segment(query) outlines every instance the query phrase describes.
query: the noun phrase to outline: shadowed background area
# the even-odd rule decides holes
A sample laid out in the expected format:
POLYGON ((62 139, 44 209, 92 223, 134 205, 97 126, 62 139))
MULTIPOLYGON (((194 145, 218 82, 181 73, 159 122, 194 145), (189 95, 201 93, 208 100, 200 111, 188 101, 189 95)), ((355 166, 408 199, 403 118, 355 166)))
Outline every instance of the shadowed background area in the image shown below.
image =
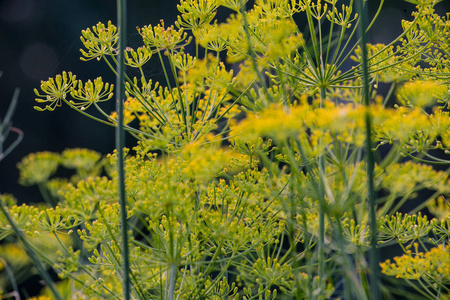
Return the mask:
MULTIPOLYGON (((114 148, 114 129, 91 120, 63 105, 53 112, 39 112, 33 109, 35 96, 33 89, 39 88, 40 82, 64 71, 71 71, 84 81, 102 76, 105 82, 115 83, 115 78, 105 63, 94 60, 85 62, 79 60, 82 45, 80 40, 81 30, 91 27, 99 22, 106 23, 110 20, 116 24, 116 11, 115 2, 84 0, 75 1, 35 0, 0 0, 0 71, 4 71, 0 81, 0 117, 3 118, 15 88, 20 88, 19 102, 12 124, 24 132, 24 140, 9 156, 0 163, 0 193, 13 193, 20 202, 28 202, 41 201, 37 187, 21 187, 17 182, 19 175, 15 165, 27 154, 39 151, 49 151, 60 152, 67 148, 83 147, 95 150, 104 154, 112 152, 114 148)), ((150 24, 155 25, 164 18, 166 26, 172 25, 177 14, 176 0, 164 1, 149 0, 145 1, 128 0, 128 46, 137 47, 141 45, 142 41, 135 28, 150 24)), ((410 19, 414 5, 400 0, 391 0, 386 2, 383 10, 371 33, 371 42, 388 43, 401 32, 401 19, 410 19)), ((146 71, 155 80, 162 80, 161 71, 156 60, 151 60, 146 66, 146 71)), ((435 9, 442 15, 450 10, 450 1, 444 0, 435 9)), ((107 113, 114 110, 113 100, 101 105, 107 113)), ((370 9, 375 9, 379 2, 370 0, 370 9)), ((129 134, 127 138, 130 147, 134 144, 129 134)), ((11 132, 10 139, 15 136, 11 132)))
MULTIPOLYGON (((81 30, 91 27, 99 22, 106 23, 110 20, 116 24, 116 6, 114 1, 99 1, 4 0, 0 2, 0 70, 4 73, 0 80, 0 118, 4 117, 16 87, 20 88, 19 102, 13 120, 13 126, 21 129, 24 133, 24 140, 15 150, 0 163, 0 193, 13 193, 20 202, 29 202, 42 201, 36 187, 22 187, 17 183, 19 174, 15 165, 30 152, 45 151, 60 152, 67 148, 79 147, 92 149, 105 154, 114 150, 114 128, 100 124, 79 114, 64 105, 53 112, 39 112, 33 109, 36 104, 33 88, 39 89, 40 81, 69 70, 84 82, 102 76, 104 81, 115 84, 115 77, 104 62, 95 60, 84 62, 79 60, 82 44, 80 40, 81 30)), ((135 27, 151 24, 156 24, 163 18, 167 24, 173 24, 177 12, 176 1, 146 1, 128 0, 128 45, 132 47, 142 46, 142 40, 135 27)), ((148 64, 146 72, 157 77, 160 72, 155 61, 148 64)), ((114 104, 112 100, 101 105, 107 113, 114 110, 114 104)), ((10 133, 7 144, 15 137, 14 133, 10 133)), ((129 146, 133 145, 132 137, 127 136, 129 146)))

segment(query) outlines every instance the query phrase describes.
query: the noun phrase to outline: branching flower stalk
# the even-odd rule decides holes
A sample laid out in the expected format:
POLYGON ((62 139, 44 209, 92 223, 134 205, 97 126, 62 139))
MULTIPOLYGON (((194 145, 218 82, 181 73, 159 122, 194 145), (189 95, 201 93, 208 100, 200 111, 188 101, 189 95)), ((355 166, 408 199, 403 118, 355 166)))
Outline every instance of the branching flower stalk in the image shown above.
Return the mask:
MULTIPOLYGON (((104 158, 83 148, 60 153, 41 152, 27 157, 19 164, 22 185, 39 184, 58 205, 54 207, 17 206, 9 197, 5 201, 18 227, 24 234, 43 238, 48 233, 71 234, 80 241, 78 251, 61 237, 55 267, 62 280, 72 283, 71 296, 84 297, 155 299, 288 299, 381 298, 380 289, 393 299, 407 282, 419 290, 414 295, 438 298, 450 292, 445 288, 450 275, 436 263, 450 259, 447 251, 450 223, 444 199, 450 198, 450 174, 432 168, 429 163, 446 164, 450 146, 449 90, 448 17, 438 16, 434 11, 435 0, 412 1, 417 5, 412 21, 402 21, 403 33, 388 45, 367 43, 364 39, 382 10, 383 0, 372 20, 367 20, 364 11, 352 9, 359 1, 323 0, 258 0, 254 3, 238 0, 180 0, 178 18, 174 25, 159 23, 138 28, 144 44, 136 49, 125 48, 114 24, 99 24, 82 32, 82 59, 104 61, 118 77, 124 75, 115 85, 118 90, 113 96, 111 86, 99 79, 83 82, 67 72, 42 82, 37 102, 45 105, 40 110, 53 110, 64 104, 89 117, 89 109, 97 109, 101 115, 97 120, 131 133, 138 141, 131 151, 118 145, 116 152, 104 158), (366 258, 378 248, 388 249, 397 244, 405 254, 381 264, 383 276, 404 278, 387 287, 377 279, 378 258, 366 258), (162 85, 145 73, 143 66, 153 59, 162 63, 162 85), (426 190, 431 196, 405 216, 397 212, 426 190), (114 98, 124 108, 110 114, 102 109, 102 102, 114 98), (76 174, 69 178, 54 178, 58 167, 70 168, 76 174), (377 93, 379 82, 392 84, 386 99, 377 93), (135 69, 137 77, 131 78, 116 68, 123 64, 135 69), (306 33, 300 31, 295 21, 302 16, 309 24, 306 33), (416 211, 426 206, 436 217, 430 220, 416 211), (123 207, 116 202, 122 192, 127 197, 123 207), (121 225, 129 224, 129 236, 124 238, 121 225), (226 11, 229 17, 221 22, 215 15, 226 11), (125 177, 117 166, 123 158, 125 177), (128 266, 124 267, 126 247, 128 251, 128 266), (185 46, 194 41, 193 53, 185 46), (128 275, 130 286, 127 293, 125 281, 128 275), (125 188, 118 187, 124 179, 125 188)), ((5 217, 0 214, 0 240, 14 234, 5 217)))

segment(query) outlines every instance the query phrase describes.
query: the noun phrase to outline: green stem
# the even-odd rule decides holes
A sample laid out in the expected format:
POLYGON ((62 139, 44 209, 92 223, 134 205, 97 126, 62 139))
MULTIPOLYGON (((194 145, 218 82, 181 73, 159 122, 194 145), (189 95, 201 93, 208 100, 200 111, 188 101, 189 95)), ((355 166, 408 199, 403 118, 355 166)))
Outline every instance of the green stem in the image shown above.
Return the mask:
MULTIPOLYGON (((133 91, 129 90, 129 93, 134 96, 140 102, 150 115, 151 115, 156 119, 162 124, 166 124, 167 121, 169 126, 172 128, 172 126, 169 121, 167 117, 164 113, 160 108, 156 101, 152 97, 152 99, 157 107, 158 108, 154 108, 151 103, 147 101, 145 97, 139 90, 140 89, 137 89, 133 91), (161 117, 160 113, 164 114, 161 117)), ((103 57, 104 60, 116 76, 118 76, 117 72, 106 57, 103 57)), ((125 74, 125 76, 124 74, 126 80, 130 85, 134 85, 133 81, 125 74)), ((118 66, 118 62, 117 61, 113 55, 111 55, 111 57, 114 63, 118 66)))
POLYGON ((370 290, 371 298, 377 300, 381 299, 380 286, 379 254, 377 246, 377 225, 375 201, 374 182, 374 158, 371 133, 372 135, 372 117, 369 108, 369 76, 368 63, 367 40, 366 32, 367 24, 367 5, 364 5, 363 0, 358 0, 356 3, 356 8, 361 20, 358 24, 358 30, 362 55, 362 65, 363 97, 363 103, 366 107, 365 121, 366 143, 367 182, 368 190, 370 229, 371 234, 370 267, 372 272, 370 275, 371 283, 370 290))
POLYGON ((176 265, 177 264, 171 263, 169 267, 169 278, 168 285, 169 285, 168 289, 169 293, 168 294, 168 298, 169 300, 173 300, 174 298, 175 285, 176 275, 176 265))
MULTIPOLYGON (((340 254, 343 260, 342 265, 346 283, 345 287, 345 291, 346 295, 355 295, 355 297, 347 297, 347 299, 368 299, 363 290, 361 283, 359 279, 355 273, 355 268, 346 251, 343 241, 345 240, 341 221, 337 220, 334 225, 336 226, 330 226, 334 231, 334 236, 336 236, 337 245, 340 250, 340 254)), ((333 219, 328 215, 329 221, 331 225, 333 223, 333 219)))
POLYGON ((19 291, 17 283, 15 279, 14 271, 11 268, 7 262, 7 261, 0 257, 0 262, 2 265, 4 269, 7 274, 7 278, 8 277, 13 291, 18 295, 19 295, 19 291))
MULTIPOLYGON (((325 245, 325 201, 320 201, 319 206, 319 219, 318 246, 319 278, 321 289, 324 282, 325 270, 325 253, 324 249, 325 245)), ((325 185, 325 166, 324 157, 322 153, 319 158, 319 199, 325 199, 324 193, 325 185)), ((320 92, 320 106, 323 107, 323 103, 326 98, 326 91, 325 87, 321 87, 320 92)), ((319 144, 323 144, 322 139, 319 144)))
MULTIPOLYGON (((52 232, 62 249, 64 250, 65 254, 70 255, 72 254, 67 247, 62 241, 59 237, 56 231, 52 231, 52 232)), ((97 277, 92 274, 94 273, 87 269, 86 265, 79 263, 78 262, 77 267, 78 267, 85 272, 88 276, 94 280, 95 280, 99 279, 97 277)), ((75 275, 71 274, 67 274, 67 277, 73 280, 78 283, 82 286, 86 286, 86 283, 75 276, 75 275)), ((103 284, 102 283, 102 288, 109 292, 111 296, 115 298, 120 299, 120 298, 116 296, 114 292, 109 289, 108 287, 103 284)), ((105 295, 95 290, 92 291, 101 297, 105 295)), ((47 260, 47 263, 51 264, 55 262, 50 260, 46 257, 43 258, 47 260)))
POLYGON ((122 226, 121 230, 122 236, 122 245, 123 249, 122 253, 123 259, 123 291, 125 300, 129 300, 131 296, 130 290, 129 261, 128 236, 127 209, 126 205, 125 190, 124 152, 123 148, 125 144, 124 123, 123 102, 125 99, 125 75, 124 52, 126 48, 126 0, 117 0, 117 13, 119 33, 119 49, 117 69, 117 81, 116 86, 117 90, 116 94, 117 98, 116 108, 118 118, 116 130, 117 165, 118 173, 119 198, 120 210, 120 214, 122 226))
POLYGON ((55 207, 57 203, 56 203, 55 199, 52 198, 49 193, 47 189, 43 183, 38 183, 39 192, 40 192, 43 198, 46 203, 53 207, 55 207))
MULTIPOLYGON (((420 17, 416 17, 415 19, 409 28, 401 33, 400 35, 368 59, 369 60, 371 60, 381 54, 392 46, 399 42, 399 40, 405 36, 418 21, 420 17)), ((339 64, 337 64, 337 68, 340 69, 343 64, 354 52, 359 42, 360 45, 361 43, 361 36, 356 44, 347 52, 345 52, 346 54, 339 64)), ((367 32, 373 24, 375 20, 376 19, 373 19, 371 24, 367 27, 366 28, 365 33, 368 33, 367 32)), ((377 17, 381 9, 382 5, 384 1, 382 1, 377 12, 376 17, 377 17)), ((356 65, 353 69, 358 69, 360 65, 356 65)), ((359 19, 356 25, 358 28, 360 24, 359 19)), ((345 71, 341 76, 345 76, 345 71)), ((350 41, 350 37, 349 36, 348 41, 350 41)), ((344 53, 344 51, 341 52, 344 53)))
MULTIPOLYGON (((331 48, 332 43, 332 39, 334 28, 334 22, 330 22, 329 36, 328 37, 327 48, 325 60, 325 66, 328 62, 329 56, 331 48)), ((333 12, 335 8, 336 4, 337 3, 333 3, 330 11, 333 12)), ((340 38, 338 44, 342 41, 341 40, 340 38)))
MULTIPOLYGON (((360 41, 360 40, 357 41, 350 50, 346 51, 347 46, 348 46, 350 41, 351 41, 356 29, 358 28, 360 22, 359 18, 355 25, 355 27, 350 35, 347 39, 347 42, 343 48, 337 60, 332 60, 336 62, 338 62, 343 53, 347 53, 344 59, 341 60, 341 63, 337 64, 337 69, 341 69, 342 65, 353 52, 360 41)), ((383 6, 384 2, 384 0, 382 0, 379 5, 376 13, 371 22, 368 26, 365 27, 365 32, 367 33, 371 28, 375 22, 377 20, 383 6)), ((386 50, 387 48, 386 46, 384 49, 379 52, 386 50)), ((351 1, 350 5, 353 5, 353 1, 351 1)), ((366 19, 367 21, 367 16, 366 19)))
MULTIPOLYGON (((450 161, 435 161, 427 160, 414 156, 402 149, 400 149, 402 153, 410 158, 411 158, 417 161, 425 164, 438 165, 449 165, 450 163, 450 161)), ((400 147, 402 146, 398 145, 396 146, 400 147)))
POLYGON ((446 160, 436 157, 432 155, 427 152, 424 152, 423 150, 422 154, 429 158, 435 160, 433 161, 443 163, 443 165, 450 164, 450 160, 446 160))
POLYGON ((441 192, 437 191, 434 193, 419 205, 412 210, 407 213, 411 215, 414 214, 415 214, 420 211, 428 205, 430 201, 434 200, 435 198, 441 194, 441 192))
MULTIPOLYGON (((72 104, 67 100, 62 100, 70 107, 85 116, 93 120, 112 127, 116 127, 118 125, 112 122, 116 122, 116 120, 114 120, 110 117, 95 103, 94 104, 99 111, 101 113, 110 121, 106 121, 99 118, 93 116, 78 108, 72 104)), ((157 138, 162 140, 164 140, 159 137, 157 137, 153 135, 128 126, 124 124, 123 128, 129 132, 129 133, 133 134, 140 134, 148 137, 157 138)))
MULTIPOLYGON (((183 96, 182 91, 182 86, 180 86, 179 79, 178 81, 176 69, 172 59, 172 54, 174 53, 172 53, 168 55, 168 57, 169 65, 174 79, 177 91, 178 97, 178 101, 176 102, 180 104, 180 110, 182 114, 183 120, 185 127, 185 132, 187 136, 188 139, 190 135, 189 128, 190 130, 189 122, 190 124, 190 114, 186 88, 183 96), (182 101, 185 100, 185 102, 182 101)), ((172 93, 172 88, 170 88, 171 91, 171 95, 172 93)), ((172 95, 172 96, 174 100, 176 99, 172 95)))
POLYGON ((213 282, 205 290, 201 295, 203 297, 209 293, 215 287, 216 287, 219 281, 220 280, 225 277, 228 283, 228 270, 230 266, 233 262, 232 258, 236 255, 236 251, 233 251, 229 258, 222 256, 224 255, 219 256, 221 257, 220 261, 218 260, 215 262, 220 263, 221 269, 221 271, 217 276, 213 282))
MULTIPOLYGON (((429 290, 422 281, 422 280, 418 279, 420 280, 417 280, 417 281, 420 285, 422 288, 422 290, 425 290, 429 296, 429 299, 436 299, 435 296, 432 291, 429 290)), ((416 286, 416 290, 420 290, 421 289, 416 286)))
POLYGON ((389 90, 383 102, 382 106, 385 107, 393 93, 393 92, 395 89, 396 85, 397 85, 395 81, 391 84, 391 85, 389 90))
MULTIPOLYGON (((162 57, 160 52, 158 50, 158 55, 161 65, 164 75, 165 79, 167 84, 168 90, 173 100, 176 101, 176 99, 174 95, 173 94, 173 89, 170 83, 170 82, 167 70, 164 63, 163 57, 162 57)), ((184 109, 182 105, 184 103, 180 102, 181 107, 180 110, 182 113, 184 119, 184 109)), ((175 82, 177 85, 176 79, 175 77, 175 82)), ((175 102, 175 106, 177 103, 178 102, 175 102)), ((178 91, 179 93, 179 89, 178 87, 178 91)))
MULTIPOLYGON (((401 200, 398 201, 394 207, 395 208, 391 208, 389 212, 387 212, 387 215, 393 216, 403 205, 410 197, 413 193, 418 191, 419 189, 420 191, 420 186, 416 186, 415 188, 410 190, 403 196, 401 200)), ((389 209, 388 204, 391 206, 394 203, 393 202, 385 204, 386 210, 389 209)), ((380 214, 380 216, 386 214, 386 212, 383 213, 385 214, 380 214)), ((396 198, 392 199, 395 200, 396 198)))

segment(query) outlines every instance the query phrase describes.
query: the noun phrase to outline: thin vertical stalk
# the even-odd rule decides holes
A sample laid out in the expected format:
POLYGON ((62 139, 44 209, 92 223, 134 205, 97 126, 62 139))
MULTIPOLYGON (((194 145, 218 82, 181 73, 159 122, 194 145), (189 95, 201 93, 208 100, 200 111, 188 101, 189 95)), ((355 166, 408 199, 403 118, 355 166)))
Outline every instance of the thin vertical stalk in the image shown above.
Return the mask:
POLYGON ((117 123, 116 132, 117 165, 118 171, 119 202, 121 211, 120 213, 122 226, 122 234, 123 278, 123 291, 125 300, 130 300, 130 287, 129 264, 128 233, 127 213, 125 193, 124 150, 125 143, 124 124, 123 102, 125 99, 125 75, 124 52, 126 48, 126 0, 117 0, 117 10, 119 37, 119 45, 117 70, 116 93, 117 100, 116 107, 118 119, 117 123))
POLYGON ((360 44, 362 55, 362 69, 363 91, 363 97, 362 101, 366 108, 365 120, 366 142, 366 147, 367 179, 370 220, 371 241, 370 260, 370 266, 371 270, 370 279, 370 292, 371 298, 376 300, 380 299, 380 286, 379 255, 377 245, 377 225, 375 205, 374 180, 374 155, 372 149, 372 139, 371 135, 372 123, 372 118, 369 107, 369 73, 368 68, 367 39, 366 32, 368 16, 367 13, 367 6, 364 5, 363 0, 358 0, 356 3, 356 10, 362 20, 358 24, 358 33, 360 37, 360 44))
MULTIPOLYGON (((325 166, 324 157, 322 153, 319 157, 319 168, 318 172, 319 176, 319 198, 321 199, 319 202, 319 214, 318 251, 319 276, 321 289, 324 290, 322 285, 324 281, 325 271, 325 253, 324 249, 325 245, 325 202, 324 187, 325 166)), ((321 87, 320 92, 320 106, 323 107, 323 103, 326 98, 326 89, 323 87, 321 87)))

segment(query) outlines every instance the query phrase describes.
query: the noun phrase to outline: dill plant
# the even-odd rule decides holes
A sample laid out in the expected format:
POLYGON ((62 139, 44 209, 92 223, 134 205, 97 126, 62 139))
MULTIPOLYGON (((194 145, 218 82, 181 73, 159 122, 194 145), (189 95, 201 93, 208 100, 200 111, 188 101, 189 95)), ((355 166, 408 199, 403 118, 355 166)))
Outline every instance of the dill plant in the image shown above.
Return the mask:
MULTIPOLYGON (((174 25, 166 26, 165 21, 138 29, 144 44, 136 49, 127 48, 122 54, 126 65, 139 71, 140 76, 132 78, 125 75, 124 124, 118 114, 103 111, 99 103, 113 99, 113 86, 99 78, 83 83, 68 71, 42 82, 35 109, 52 111, 64 104, 104 124, 121 127, 139 140, 133 149, 125 149, 125 173, 126 215, 130 235, 124 239, 118 199, 119 171, 114 167, 122 155, 119 151, 103 159, 86 150, 70 150, 65 154, 39 154, 29 155, 20 165, 23 182, 40 184, 51 200, 48 207, 19 206, 11 204, 5 215, 11 215, 11 220, 1 219, 3 239, 12 235, 8 222, 27 236, 52 235, 60 244, 57 261, 49 261, 38 248, 33 249, 46 263, 51 263, 66 283, 70 299, 121 299, 129 275, 131 299, 363 299, 396 298, 399 294, 430 299, 449 297, 448 246, 450 231, 447 198, 450 193, 448 172, 435 170, 431 165, 447 165, 450 146, 449 92, 449 19, 434 13, 435 0, 408 0, 417 5, 410 21, 402 21, 403 32, 389 44, 371 44, 364 40, 382 9, 382 0, 373 19, 365 20, 364 14, 355 13, 354 2, 334 0, 261 0, 246 8, 246 1, 228 0, 181 0, 178 9, 180 14, 174 25), (142 67, 152 59, 160 61, 166 82, 153 82, 142 67), (378 261, 376 252, 391 245, 399 245, 405 254, 384 262, 378 261), (402 214, 398 211, 424 189, 433 193, 410 212, 402 214), (58 165, 76 169, 77 175, 69 179, 50 178, 58 165), (309 33, 301 32, 294 21, 300 15, 307 19, 309 33), (380 82, 390 84, 390 91, 384 98, 376 93, 380 82), (225 22, 218 22, 215 15, 220 10, 231 12, 225 22), (437 217, 431 220, 420 212, 426 205, 437 217), (377 278, 379 263, 385 280, 382 285, 377 278), (398 100, 395 106, 387 105, 394 92, 398 100), (98 109, 103 119, 90 114, 90 109, 98 109), (72 235, 71 243, 58 237, 63 234, 72 235), (129 250, 126 269, 123 259, 125 248, 129 250), (190 43, 194 44, 195 54, 185 50, 190 43), (350 61, 353 65, 348 70, 343 66, 350 61)), ((82 31, 82 60, 96 59, 105 62, 117 74, 119 37, 116 26, 109 22, 82 31)))

